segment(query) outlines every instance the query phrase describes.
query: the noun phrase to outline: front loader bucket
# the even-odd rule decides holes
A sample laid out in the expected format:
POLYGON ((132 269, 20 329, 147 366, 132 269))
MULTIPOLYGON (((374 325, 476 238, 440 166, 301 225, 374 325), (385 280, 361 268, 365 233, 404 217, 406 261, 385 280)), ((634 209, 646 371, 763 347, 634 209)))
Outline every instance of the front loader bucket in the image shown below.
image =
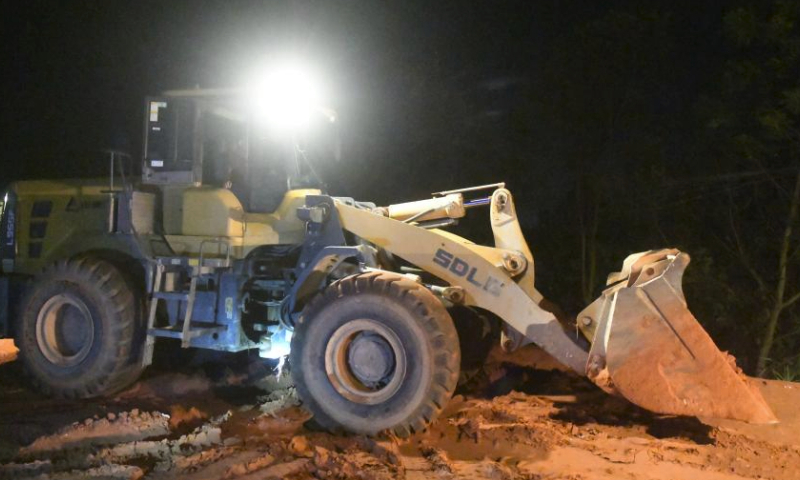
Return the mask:
POLYGON ((688 255, 673 249, 640 253, 627 258, 622 271, 609 277, 609 284, 617 282, 578 316, 579 325, 587 336, 593 339, 586 374, 603 389, 623 396, 636 405, 658 413, 738 419, 753 423, 775 423, 777 419, 759 392, 737 368, 733 357, 720 351, 689 310, 681 286, 683 273, 690 260, 688 255))

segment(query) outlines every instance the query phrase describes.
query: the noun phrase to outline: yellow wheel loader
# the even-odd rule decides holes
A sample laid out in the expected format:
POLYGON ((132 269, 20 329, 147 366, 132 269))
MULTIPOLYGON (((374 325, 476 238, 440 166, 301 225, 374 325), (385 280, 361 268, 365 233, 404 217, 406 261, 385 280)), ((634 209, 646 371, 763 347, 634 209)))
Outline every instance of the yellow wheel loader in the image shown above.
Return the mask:
POLYGON ((688 310, 681 289, 681 277, 690 257, 676 250, 647 251, 627 257, 620 272, 610 276, 602 296, 578 315, 576 325, 564 325, 541 306, 543 299, 535 287, 534 257, 522 234, 511 194, 502 183, 442 192, 424 200, 385 206, 325 194, 296 161, 307 149, 276 147, 248 112, 251 106, 238 90, 172 91, 146 100, 144 152, 140 174, 134 175, 122 154, 109 152, 109 176, 99 179, 16 182, 6 191, 0 223, 0 332, 15 339, 22 364, 36 387, 54 396, 86 398, 111 394, 129 385, 152 360, 155 342, 172 342, 172 348, 201 348, 232 352, 254 349, 264 358, 287 361, 303 403, 323 427, 367 434, 390 430, 401 436, 426 429, 446 405, 458 382, 467 312, 501 319, 503 348, 511 350, 532 342, 599 387, 647 409, 664 414, 720 416, 754 422, 776 421, 769 407, 725 354, 721 353, 688 310), (488 215, 494 235, 494 246, 480 246, 447 230, 464 216, 479 209, 488 215))

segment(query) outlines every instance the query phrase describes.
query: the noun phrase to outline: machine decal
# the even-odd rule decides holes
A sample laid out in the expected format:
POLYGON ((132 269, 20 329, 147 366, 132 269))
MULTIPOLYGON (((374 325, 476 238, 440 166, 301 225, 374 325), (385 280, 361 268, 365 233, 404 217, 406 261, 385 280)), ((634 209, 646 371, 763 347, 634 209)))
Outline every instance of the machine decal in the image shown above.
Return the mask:
POLYGON ((233 319, 233 298, 231 297, 226 297, 225 301, 225 305, 226 317, 229 320, 233 319))
POLYGON ((479 280, 484 276, 479 274, 476 267, 471 266, 464 260, 441 248, 436 251, 433 260, 434 263, 446 269, 460 277, 466 277, 466 280, 473 285, 489 293, 494 296, 499 296, 503 285, 501 281, 489 275, 485 275, 485 280, 479 280))
POLYGON ((168 107, 166 102, 151 101, 150 104, 150 122, 157 122, 159 117, 159 108, 164 108, 168 107))
POLYGON ((5 246, 13 246, 15 241, 15 212, 13 208, 8 208, 6 215, 7 220, 6 223, 5 237, 6 241, 5 246))
POLYGON ((16 252, 16 197, 15 192, 11 191, 6 193, 2 199, 2 207, 0 207, 0 229, 3 238, 0 247, 0 259, 2 259, 2 267, 4 272, 9 272, 13 271, 16 252))

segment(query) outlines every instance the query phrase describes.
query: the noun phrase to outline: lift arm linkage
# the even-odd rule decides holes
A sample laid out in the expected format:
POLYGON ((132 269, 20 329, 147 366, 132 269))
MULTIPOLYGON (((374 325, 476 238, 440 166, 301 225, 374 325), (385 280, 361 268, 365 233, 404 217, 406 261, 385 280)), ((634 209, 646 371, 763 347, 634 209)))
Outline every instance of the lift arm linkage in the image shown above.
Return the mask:
POLYGON ((491 311, 531 342, 535 343, 561 362, 584 376, 587 359, 587 352, 573 341, 552 313, 545 311, 538 304, 543 297, 534 287, 533 258, 521 232, 510 191, 500 188, 493 193, 491 204, 491 220, 497 248, 477 245, 457 235, 439 230, 428 230, 339 202, 336 207, 343 228, 442 279, 451 285, 463 288, 465 295, 464 303, 491 311))

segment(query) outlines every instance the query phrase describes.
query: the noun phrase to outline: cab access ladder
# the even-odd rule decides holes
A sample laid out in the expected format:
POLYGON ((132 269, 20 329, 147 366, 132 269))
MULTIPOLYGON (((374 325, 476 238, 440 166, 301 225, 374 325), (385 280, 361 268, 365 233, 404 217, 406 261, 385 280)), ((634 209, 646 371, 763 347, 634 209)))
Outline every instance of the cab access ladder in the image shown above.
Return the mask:
POLYGON ((181 339, 181 348, 188 348, 194 338, 223 332, 227 326, 214 326, 214 319, 202 320, 193 319, 194 309, 197 293, 198 281, 201 276, 213 274, 220 270, 229 269, 231 265, 230 248, 227 243, 215 241, 208 241, 201 244, 199 259, 187 257, 159 257, 155 259, 153 285, 151 293, 147 326, 147 334, 142 361, 143 366, 151 365, 156 337, 181 339), (181 320, 173 326, 157 328, 156 324, 159 301, 176 301, 185 303, 185 312, 181 320), (189 290, 169 291, 163 291, 165 274, 181 272, 189 273, 189 290), (206 243, 219 243, 227 247, 224 258, 204 258, 203 248, 206 243))

